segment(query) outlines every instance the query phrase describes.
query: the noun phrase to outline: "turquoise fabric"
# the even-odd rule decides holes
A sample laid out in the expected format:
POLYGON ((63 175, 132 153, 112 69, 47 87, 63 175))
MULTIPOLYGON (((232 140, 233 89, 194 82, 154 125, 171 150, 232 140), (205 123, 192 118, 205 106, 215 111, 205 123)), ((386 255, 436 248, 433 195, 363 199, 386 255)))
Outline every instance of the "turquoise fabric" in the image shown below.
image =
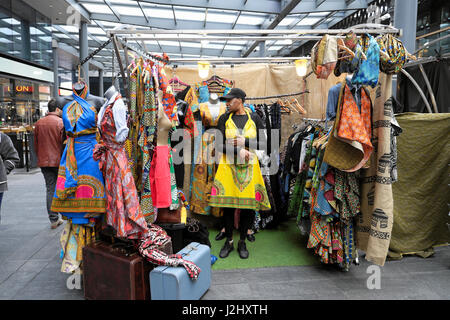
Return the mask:
POLYGON ((371 36, 367 34, 367 38, 362 41, 369 41, 367 51, 365 52, 367 59, 362 61, 359 68, 353 76, 352 80, 352 84, 369 85, 374 88, 377 85, 379 76, 380 52, 380 48, 376 40, 371 36))

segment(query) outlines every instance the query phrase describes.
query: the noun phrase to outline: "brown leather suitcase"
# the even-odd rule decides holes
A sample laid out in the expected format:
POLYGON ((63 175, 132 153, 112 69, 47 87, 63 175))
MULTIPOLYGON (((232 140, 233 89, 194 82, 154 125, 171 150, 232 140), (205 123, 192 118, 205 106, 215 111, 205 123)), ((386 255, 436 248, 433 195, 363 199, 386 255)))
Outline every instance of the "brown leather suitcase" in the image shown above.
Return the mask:
MULTIPOLYGON (((150 290, 149 273, 154 267, 154 265, 144 260, 137 251, 128 249, 124 243, 109 244, 101 241, 96 242, 83 248, 83 272, 84 294, 85 298, 91 300, 150 300, 150 290)), ((161 250, 167 254, 172 254, 172 244, 170 240, 161 250)))

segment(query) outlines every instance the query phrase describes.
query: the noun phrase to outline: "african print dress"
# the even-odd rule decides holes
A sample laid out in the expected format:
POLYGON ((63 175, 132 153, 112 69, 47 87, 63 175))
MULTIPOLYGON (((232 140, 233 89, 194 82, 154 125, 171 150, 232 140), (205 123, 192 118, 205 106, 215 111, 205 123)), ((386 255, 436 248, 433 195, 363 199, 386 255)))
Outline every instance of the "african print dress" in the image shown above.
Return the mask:
POLYGON ((106 205, 104 179, 98 163, 93 158, 93 150, 97 143, 96 136, 97 131, 96 122, 97 110, 85 100, 89 94, 86 84, 84 91, 79 95, 73 89, 73 100, 64 106, 62 116, 67 136, 67 142, 61 160, 58 175, 56 188, 53 199, 51 211, 60 212, 68 221, 60 238, 62 247, 61 258, 63 259, 61 271, 67 273, 82 273, 82 248, 95 240, 96 232, 96 218, 100 218, 106 210, 106 205))
MULTIPOLYGON (((214 149, 215 145, 215 135, 211 132, 206 131, 202 133, 201 144, 201 148, 197 156, 194 166, 191 185, 191 194, 190 203, 191 211, 198 214, 209 215, 211 214, 217 217, 221 217, 222 213, 220 208, 213 208, 209 205, 210 193, 212 185, 217 169, 217 165, 215 161, 214 149)), ((220 104, 220 109, 218 117, 214 120, 209 109, 208 103, 201 103, 199 106, 200 113, 202 120, 203 128, 216 128, 219 117, 226 112, 226 105, 223 103, 220 104)))
MULTIPOLYGON (((241 164, 235 163, 224 154, 222 155, 211 191, 210 205, 213 207, 225 207, 243 209, 251 209, 257 211, 270 210, 271 207, 257 157, 253 152, 253 157, 246 163, 241 164)), ((242 133, 245 138, 254 139, 257 137, 257 128, 248 111, 246 111, 248 118, 242 133)), ((236 137, 238 133, 238 129, 232 118, 232 113, 226 122, 225 127, 225 131, 226 139, 232 139, 236 137)))
POLYGON ((116 104, 121 104, 123 108, 123 118, 126 118, 126 109, 121 100, 121 96, 117 94, 113 102, 106 106, 103 117, 100 121, 100 127, 102 140, 102 144, 98 144, 94 151, 94 158, 100 161, 100 167, 104 174, 107 198, 106 205, 106 222, 115 229, 117 238, 140 239, 148 232, 147 224, 144 217, 140 206, 137 192, 132 174, 128 165, 128 160, 125 151, 123 142, 119 143, 116 139, 116 134, 117 130, 113 110, 116 104))
POLYGON ((104 179, 99 167, 99 163, 93 159, 93 151, 97 142, 96 137, 97 129, 96 122, 97 110, 84 99, 88 96, 87 85, 84 91, 79 97, 74 90, 73 96, 74 100, 68 103, 64 107, 62 116, 67 136, 67 142, 61 160, 58 175, 56 188, 52 204, 51 210, 60 213, 65 216, 72 219, 73 223, 88 223, 90 217, 98 217, 106 211, 106 201, 105 194, 104 179))

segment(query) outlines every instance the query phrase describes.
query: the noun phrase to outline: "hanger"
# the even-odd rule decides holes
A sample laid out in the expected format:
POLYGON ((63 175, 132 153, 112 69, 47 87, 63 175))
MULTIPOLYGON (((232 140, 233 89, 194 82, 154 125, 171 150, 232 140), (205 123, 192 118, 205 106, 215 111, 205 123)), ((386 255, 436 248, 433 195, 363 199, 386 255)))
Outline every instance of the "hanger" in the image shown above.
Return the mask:
POLYGON ((285 99, 284 104, 284 105, 292 111, 293 110, 294 110, 298 113, 300 113, 297 109, 292 106, 288 99, 285 99))
POLYGON ((285 111, 283 112, 290 114, 292 110, 286 106, 285 106, 284 102, 280 99, 277 99, 276 103, 280 106, 281 111, 285 111))
POLYGON ((304 115, 308 114, 307 113, 306 110, 302 107, 296 98, 292 98, 291 101, 293 104, 293 105, 299 112, 300 113, 304 115))

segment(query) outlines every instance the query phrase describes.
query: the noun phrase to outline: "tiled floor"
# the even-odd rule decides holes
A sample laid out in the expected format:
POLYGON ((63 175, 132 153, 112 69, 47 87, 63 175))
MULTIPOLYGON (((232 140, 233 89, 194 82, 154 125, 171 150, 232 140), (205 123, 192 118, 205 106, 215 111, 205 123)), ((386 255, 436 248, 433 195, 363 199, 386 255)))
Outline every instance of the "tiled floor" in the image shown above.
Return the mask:
MULTIPOLYGON (((222 270, 213 271, 211 287, 202 299, 209 300, 223 300, 234 299, 258 300, 271 299, 275 300, 336 299, 372 300, 383 299, 450 299, 450 247, 435 248, 436 254, 430 258, 407 257, 399 261, 388 261, 381 271, 380 289, 369 290, 366 286, 370 275, 366 270, 371 264, 362 259, 360 266, 352 266, 349 272, 343 272, 331 267, 322 265, 316 266, 270 268, 254 269, 222 270)), ((8 177, 9 190, 4 196, 0 229, 0 299, 53 300, 75 300, 84 299, 82 290, 68 290, 66 283, 69 276, 60 272, 60 250, 59 237, 62 227, 55 230, 50 229, 45 206, 45 189, 43 177, 39 170, 34 170, 30 173, 26 173, 22 170, 18 170, 8 177)))

